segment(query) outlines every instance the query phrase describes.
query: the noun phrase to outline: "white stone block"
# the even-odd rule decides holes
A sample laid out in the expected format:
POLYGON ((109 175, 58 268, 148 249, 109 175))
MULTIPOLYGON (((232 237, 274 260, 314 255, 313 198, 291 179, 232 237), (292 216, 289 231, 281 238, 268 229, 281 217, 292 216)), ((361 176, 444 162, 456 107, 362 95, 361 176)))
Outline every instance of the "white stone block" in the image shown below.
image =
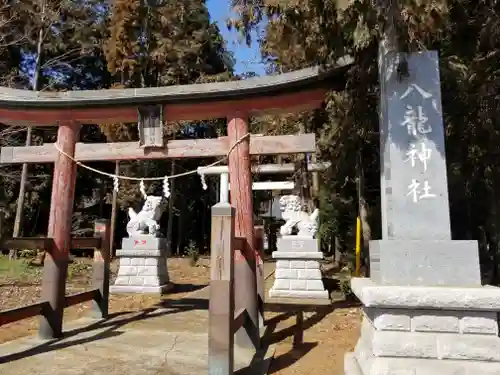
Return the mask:
POLYGON ((436 337, 440 356, 443 359, 467 360, 478 361, 495 361, 500 362, 500 338, 492 335, 470 335, 466 334, 458 335, 447 335, 443 334, 436 337))
POLYGON ((120 267, 119 270, 118 275, 121 276, 137 276, 137 267, 133 266, 122 266, 124 267, 120 267))
POLYGON ((500 361, 500 338, 492 335, 477 335, 448 333, 426 332, 388 331, 384 331, 376 330, 367 319, 362 323, 362 329, 360 341, 366 347, 371 347, 373 351, 373 355, 377 357, 397 357, 420 358, 448 359, 480 361, 500 361))
POLYGON ((299 269, 301 270, 297 270, 297 275, 298 279, 318 280, 322 280, 321 270, 317 269, 299 269))
POLYGON ((307 287, 307 280, 303 280, 293 279, 291 280, 290 281, 290 290, 308 290, 307 287))
POLYGON ((305 265, 307 269, 320 269, 320 263, 317 261, 313 260, 309 260, 304 263, 306 263, 305 265))
POLYGON ((464 310, 487 311, 500 311, 500 288, 494 287, 473 287, 469 288, 461 287, 444 287, 406 286, 398 286, 378 285, 369 279, 363 278, 353 278, 351 281, 351 288, 355 294, 365 306, 370 307, 405 308, 433 309, 444 310, 464 310))
POLYGON ((117 276, 117 279, 116 277, 114 285, 129 285, 129 277, 125 276, 117 276))
POLYGON ((145 261, 145 265, 148 266, 157 266, 159 264, 159 260, 162 258, 146 258, 145 261))
POLYGON ((365 317, 370 321, 375 328, 379 330, 396 331, 410 331, 411 327, 411 319, 409 315, 410 312, 404 310, 388 309, 368 308, 364 308, 365 317))
POLYGON ((159 286, 162 284, 159 278, 155 276, 144 276, 143 279, 143 285, 148 286, 159 286))
POLYGON ((284 236, 277 239, 277 248, 278 252, 319 252, 319 243, 318 239, 311 238, 307 238, 295 236, 284 236))
POLYGON ((274 251, 272 254, 273 259, 291 259, 312 260, 319 260, 323 259, 323 254, 320 252, 290 252, 274 251))
POLYGON ((374 356, 395 357, 432 358, 438 358, 438 346, 434 335, 430 334, 412 332, 404 333, 393 331, 379 331, 374 333, 372 345, 373 347, 373 352, 374 356))
POLYGON ((496 375, 500 374, 500 363, 496 362, 467 361, 407 358, 396 358, 372 357, 363 358, 364 362, 369 364, 369 368, 365 371, 361 371, 360 359, 358 357, 358 352, 346 354, 344 363, 345 375, 496 375))
POLYGON ((276 269, 281 269, 290 268, 290 260, 277 260, 276 265, 276 269))
POLYGON ((305 269, 306 264, 305 261, 301 260, 290 260, 290 268, 293 269, 305 269))
POLYGON ((129 278, 129 285, 144 285, 144 279, 145 278, 136 276, 132 276, 130 277, 129 278))
POLYGON ((272 287, 269 292, 269 298, 285 298, 308 299, 320 299, 325 301, 329 301, 329 295, 327 290, 320 291, 298 290, 289 290, 279 289, 272 287))
POLYGON ((133 266, 141 266, 145 265, 145 258, 131 258, 130 260, 130 264, 133 266))
POLYGON ((283 290, 289 290, 290 288, 290 280, 288 279, 275 279, 275 281, 273 287, 273 288, 283 290))
POLYGON ((456 312, 448 311, 425 311, 416 310, 411 319, 411 327, 412 331, 429 332, 459 332, 459 317, 456 312))
POLYGON ((125 266, 129 266, 130 264, 130 258, 124 257, 119 259, 119 267, 125 266))
POLYGON ((275 274, 275 278, 280 279, 297 279, 299 270, 287 269, 276 269, 275 274))
POLYGON ((159 273, 158 271, 159 271, 157 267, 153 266, 139 266, 141 267, 137 267, 137 276, 153 276, 157 277, 159 273))
POLYGON ((460 332, 468 334, 481 334, 498 335, 499 331, 497 316, 497 312, 468 312, 460 319, 460 332))
POLYGON ((306 289, 310 291, 320 291, 325 290, 324 285, 322 280, 306 280, 306 289))

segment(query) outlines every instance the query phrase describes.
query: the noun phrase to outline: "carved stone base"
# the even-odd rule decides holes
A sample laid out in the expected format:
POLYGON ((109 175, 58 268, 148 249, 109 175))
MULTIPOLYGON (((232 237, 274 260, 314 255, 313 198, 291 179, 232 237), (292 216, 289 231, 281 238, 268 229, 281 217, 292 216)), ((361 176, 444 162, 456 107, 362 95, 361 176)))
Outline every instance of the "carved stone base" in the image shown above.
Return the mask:
POLYGON ((500 288, 490 287, 447 287, 395 286, 379 285, 368 279, 352 279, 351 286, 353 291, 363 304, 363 320, 360 338, 353 353, 349 353, 345 358, 345 375, 399 375, 403 374, 420 375, 487 375, 500 374, 500 340, 496 313, 500 310, 500 288))
POLYGON ((323 284, 319 261, 323 256, 319 249, 318 240, 313 238, 294 236, 284 236, 277 241, 277 246, 278 250, 272 253, 273 258, 277 259, 274 284, 269 292, 269 298, 278 298, 329 299, 328 291, 326 291, 323 284))
POLYGON ((161 294, 167 292, 171 287, 168 274, 166 250, 163 246, 166 240, 162 238, 143 237, 145 238, 128 238, 124 239, 122 245, 130 247, 135 246, 135 249, 125 249, 117 251, 116 256, 120 258, 119 271, 114 284, 110 288, 110 293, 142 293, 161 294), (154 247, 158 249, 150 249, 154 247))

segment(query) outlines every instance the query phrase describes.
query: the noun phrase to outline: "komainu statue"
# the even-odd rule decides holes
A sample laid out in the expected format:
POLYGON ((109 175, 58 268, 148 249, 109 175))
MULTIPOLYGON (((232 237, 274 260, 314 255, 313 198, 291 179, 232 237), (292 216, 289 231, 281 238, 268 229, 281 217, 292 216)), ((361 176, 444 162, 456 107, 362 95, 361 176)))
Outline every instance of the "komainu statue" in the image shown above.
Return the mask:
POLYGON ((280 208, 282 212, 282 218, 287 221, 280 229, 281 235, 292 235, 296 230, 298 236, 314 238, 318 229, 319 214, 319 210, 317 207, 310 215, 303 210, 300 197, 296 195, 285 195, 280 198, 280 208))
POLYGON ((129 237, 142 236, 147 235, 155 237, 159 234, 160 227, 158 223, 166 207, 166 200, 161 196, 147 196, 146 200, 141 210, 137 213, 131 208, 129 208, 128 213, 130 219, 126 227, 129 237))

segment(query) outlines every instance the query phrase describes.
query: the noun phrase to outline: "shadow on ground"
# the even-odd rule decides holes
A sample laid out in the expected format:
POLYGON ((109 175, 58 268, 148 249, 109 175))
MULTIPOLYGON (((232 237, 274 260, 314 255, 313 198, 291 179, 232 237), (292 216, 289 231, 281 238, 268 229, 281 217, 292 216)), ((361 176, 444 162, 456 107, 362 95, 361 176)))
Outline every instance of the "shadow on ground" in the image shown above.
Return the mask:
MULTIPOLYGON (((95 321, 90 324, 68 330, 63 338, 40 342, 27 349, 0 357, 0 364, 5 364, 52 351, 93 342, 124 334, 120 329, 133 322, 142 321, 163 316, 176 314, 194 310, 207 310, 209 302, 206 298, 184 298, 177 300, 165 300, 153 307, 137 312, 122 312, 113 314, 106 320, 95 321)), ((289 305, 285 306, 271 303, 265 304, 265 310, 279 312, 280 314, 266 321, 266 328, 262 338, 262 350, 257 353, 253 362, 262 360, 267 348, 284 340, 289 337, 294 336, 293 349, 272 359, 271 366, 269 373, 273 374, 292 365, 313 349, 319 343, 306 343, 302 342, 303 332, 317 324, 336 309, 358 306, 355 302, 339 301, 326 306, 308 305, 289 305), (283 321, 297 314, 299 312, 310 311, 312 315, 303 320, 301 326, 296 325, 277 331, 278 324, 283 321)), ((204 286, 196 285, 189 285, 185 286, 178 286, 177 293, 201 289, 204 286)), ((239 375, 247 375, 249 371, 244 369, 235 373, 239 375)))
POLYGON ((122 312, 114 314, 110 314, 109 318, 105 320, 100 320, 85 326, 76 328, 65 332, 63 338, 59 339, 44 341, 34 347, 1 357, 0 358, 0 364, 3 364, 19 360, 40 354, 74 346, 88 343, 116 336, 122 334, 119 329, 133 322, 194 310, 204 310, 208 309, 208 301, 204 299, 188 298, 182 300, 166 301, 154 307, 136 313, 132 312, 122 312), (104 329, 104 330, 92 335, 79 339, 71 340, 71 338, 81 334, 104 329), (133 316, 123 317, 129 314, 134 314, 133 316), (163 307, 171 310, 158 309, 163 307))

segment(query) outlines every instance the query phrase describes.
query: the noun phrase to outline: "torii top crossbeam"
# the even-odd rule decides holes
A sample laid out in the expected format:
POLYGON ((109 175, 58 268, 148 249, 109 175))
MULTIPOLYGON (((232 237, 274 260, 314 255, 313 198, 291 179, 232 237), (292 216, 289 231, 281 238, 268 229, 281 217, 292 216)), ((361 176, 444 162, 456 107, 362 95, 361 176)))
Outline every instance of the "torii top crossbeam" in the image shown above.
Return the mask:
POLYGON ((249 115, 257 113, 277 110, 295 112, 301 110, 317 108, 324 99, 324 94, 329 90, 336 88, 343 89, 345 72, 350 67, 351 59, 345 58, 340 60, 337 68, 324 72, 318 67, 304 69, 279 75, 262 77, 236 81, 148 88, 69 91, 63 92, 43 92, 4 88, 0 89, 0 122, 15 125, 48 126, 57 126, 59 121, 73 121, 83 124, 93 124, 105 121, 136 122, 138 115, 137 107, 146 104, 164 104, 164 119, 173 121, 182 120, 201 120, 209 118, 225 118, 229 112, 241 112, 249 115))

